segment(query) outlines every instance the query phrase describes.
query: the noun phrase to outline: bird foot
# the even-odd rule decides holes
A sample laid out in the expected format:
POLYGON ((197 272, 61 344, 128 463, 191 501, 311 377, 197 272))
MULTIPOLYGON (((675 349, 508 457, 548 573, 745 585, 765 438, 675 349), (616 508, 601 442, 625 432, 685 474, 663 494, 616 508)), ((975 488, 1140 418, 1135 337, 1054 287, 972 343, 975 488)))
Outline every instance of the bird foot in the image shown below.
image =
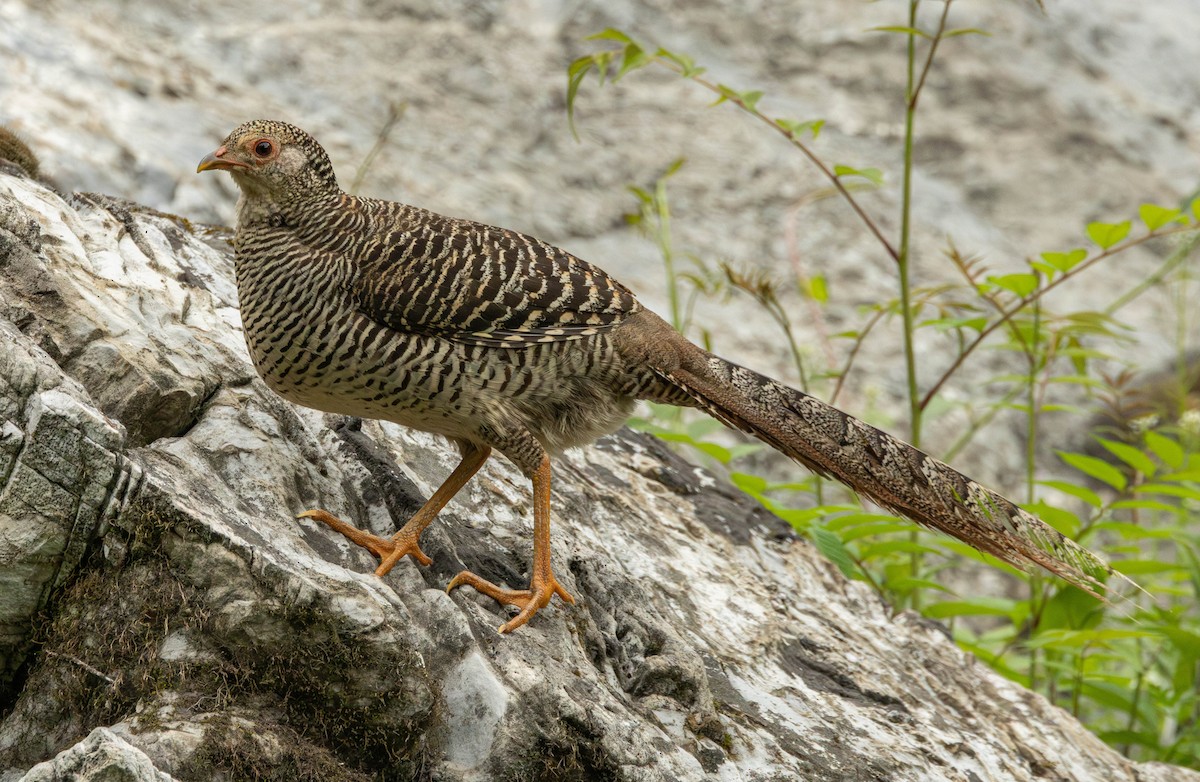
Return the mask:
POLYGON ((407 525, 389 539, 362 531, 323 510, 313 509, 299 514, 296 518, 311 518, 325 524, 346 537, 356 544, 370 551, 382 561, 374 573, 379 577, 386 575, 405 555, 410 555, 421 564, 427 566, 433 562, 419 547, 419 531, 410 531, 407 525))
POLYGON ((499 633, 509 633, 528 622, 539 610, 547 605, 555 594, 568 603, 574 604, 575 600, 554 578, 551 573, 541 578, 536 572, 531 582, 530 589, 512 590, 500 587, 469 571, 462 571, 453 578, 446 589, 449 592, 460 586, 469 586, 505 605, 511 605, 521 609, 518 614, 499 628, 499 633))

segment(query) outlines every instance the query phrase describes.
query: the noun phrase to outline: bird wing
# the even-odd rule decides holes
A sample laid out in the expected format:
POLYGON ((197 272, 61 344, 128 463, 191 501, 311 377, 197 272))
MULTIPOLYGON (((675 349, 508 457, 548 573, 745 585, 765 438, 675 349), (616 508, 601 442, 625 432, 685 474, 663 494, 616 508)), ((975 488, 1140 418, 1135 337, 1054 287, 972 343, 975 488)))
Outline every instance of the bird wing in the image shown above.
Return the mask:
POLYGON ((632 292, 599 268, 543 241, 514 231, 443 216, 417 208, 387 202, 356 199, 362 206, 362 227, 370 227, 371 240, 350 251, 353 270, 347 285, 362 313, 397 330, 448 337, 464 343, 497 347, 521 347, 529 344, 575 340, 607 331, 642 309, 632 292))

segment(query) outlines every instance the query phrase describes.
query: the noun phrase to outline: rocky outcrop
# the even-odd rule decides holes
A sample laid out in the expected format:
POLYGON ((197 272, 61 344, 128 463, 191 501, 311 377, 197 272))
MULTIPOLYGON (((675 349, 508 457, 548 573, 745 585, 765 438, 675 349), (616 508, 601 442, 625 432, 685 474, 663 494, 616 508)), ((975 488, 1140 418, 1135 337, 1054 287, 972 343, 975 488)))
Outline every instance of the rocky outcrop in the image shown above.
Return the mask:
POLYGON ((170 782, 172 777, 156 769, 152 761, 142 752, 105 728, 97 728, 85 739, 49 761, 39 764, 22 777, 23 782, 58 782, 62 780, 80 780, 88 782, 116 781, 125 782, 170 782))
POLYGON ((992 673, 954 647, 942 628, 907 613, 894 617, 863 586, 847 581, 780 521, 646 437, 626 431, 557 460, 555 571, 579 604, 554 604, 513 636, 500 637, 503 610, 469 590, 442 591, 452 574, 467 566, 497 583, 524 584, 531 550, 528 485, 506 461, 493 459, 424 536, 430 568, 406 560, 380 581, 369 555, 295 513, 317 505, 384 534, 411 513, 454 465, 455 453, 438 439, 386 424, 324 415, 285 404, 256 380, 240 341, 227 233, 100 196, 61 196, 30 179, 0 172, 0 665, 0 779, 601 780, 936 779, 1185 780, 1200 774, 1125 761, 1058 708, 992 673))

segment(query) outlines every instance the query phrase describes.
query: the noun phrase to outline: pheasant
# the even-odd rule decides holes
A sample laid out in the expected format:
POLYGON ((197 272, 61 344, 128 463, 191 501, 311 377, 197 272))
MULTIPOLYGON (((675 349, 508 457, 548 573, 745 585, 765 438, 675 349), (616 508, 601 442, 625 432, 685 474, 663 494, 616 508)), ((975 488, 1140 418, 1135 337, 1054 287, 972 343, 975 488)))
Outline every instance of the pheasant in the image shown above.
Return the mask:
POLYGON ((525 624, 556 595, 570 604, 575 601, 556 579, 550 563, 551 456, 585 443, 620 428, 639 399, 701 409, 732 428, 751 434, 819 475, 835 478, 890 511, 947 534, 1015 566, 1037 565, 1098 596, 1112 567, 1016 505, 929 455, 804 393, 700 349, 639 303, 633 292, 598 267, 533 237, 395 202, 349 195, 340 189, 327 153, 310 134, 285 122, 258 120, 242 124, 198 164, 197 171, 228 170, 242 193, 237 206, 236 273, 245 338, 256 369, 269 387, 294 403, 328 412, 385 420, 447 437, 462 460, 424 505, 390 539, 366 533, 320 509, 299 514, 322 522, 381 558, 375 575, 382 576, 407 554, 426 566, 420 534, 496 450, 512 461, 533 484, 534 557, 528 589, 506 589, 465 570, 451 579, 447 591, 466 585, 520 611, 498 629, 505 634, 525 624))

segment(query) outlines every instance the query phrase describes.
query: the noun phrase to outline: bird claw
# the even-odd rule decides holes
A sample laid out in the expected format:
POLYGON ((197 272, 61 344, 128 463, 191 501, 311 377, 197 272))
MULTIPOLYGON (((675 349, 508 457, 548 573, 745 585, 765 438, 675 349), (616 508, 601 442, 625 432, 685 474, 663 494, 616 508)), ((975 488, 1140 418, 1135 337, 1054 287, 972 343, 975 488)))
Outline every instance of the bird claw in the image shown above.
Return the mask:
POLYGON ((298 514, 297 518, 310 518, 323 523, 346 537, 356 544, 368 550, 382 561, 374 573, 379 577, 386 575, 405 555, 410 555, 422 565, 427 566, 433 562, 419 547, 419 533, 413 534, 407 531, 407 525, 389 539, 362 531, 323 510, 314 509, 298 514))
POLYGON ((518 614, 499 628, 499 632, 503 634, 509 633, 525 624, 542 608, 549 604, 552 597, 556 594, 567 603, 574 604, 575 600, 554 578, 552 574, 542 577, 535 573, 529 589, 513 590, 500 587, 469 571, 462 571, 453 578, 447 587, 448 593, 460 586, 470 586, 477 591, 494 599, 502 605, 511 605, 520 609, 518 614))

